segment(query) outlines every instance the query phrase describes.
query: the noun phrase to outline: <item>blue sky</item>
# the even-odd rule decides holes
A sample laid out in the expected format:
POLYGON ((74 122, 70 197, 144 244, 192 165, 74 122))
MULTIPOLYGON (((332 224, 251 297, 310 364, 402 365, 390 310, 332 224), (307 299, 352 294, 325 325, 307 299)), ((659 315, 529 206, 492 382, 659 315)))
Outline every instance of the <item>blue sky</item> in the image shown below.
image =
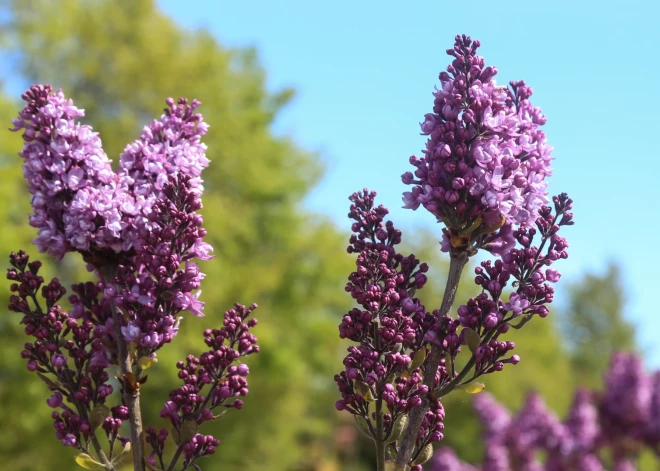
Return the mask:
POLYGON ((470 2, 325 1, 267 1, 159 0, 161 7, 184 27, 206 27, 226 46, 256 46, 268 74, 268 87, 294 86, 299 92, 293 104, 286 109, 276 123, 276 132, 293 136, 299 144, 321 153, 329 171, 307 202, 309 207, 326 213, 346 227, 347 195, 366 186, 379 192, 381 202, 391 210, 393 220, 404 230, 424 226, 441 233, 431 214, 400 209, 401 174, 410 168, 407 159, 425 144, 417 124, 432 107, 432 93, 439 72, 450 62, 444 51, 452 45, 455 34, 464 33, 481 40, 486 63, 498 66, 500 83, 523 78, 534 90, 533 104, 542 108, 549 119, 545 128, 556 157, 550 192, 567 191, 575 201, 576 226, 567 230, 571 256, 561 267, 564 287, 585 272, 601 272, 610 260, 622 265, 627 295, 626 314, 638 327, 640 344, 647 350, 649 366, 660 367, 660 348, 656 340, 660 327, 657 297, 660 261, 657 193, 660 186, 660 155, 653 135, 660 105, 658 2, 646 1, 568 1, 511 3, 474 0, 470 2))

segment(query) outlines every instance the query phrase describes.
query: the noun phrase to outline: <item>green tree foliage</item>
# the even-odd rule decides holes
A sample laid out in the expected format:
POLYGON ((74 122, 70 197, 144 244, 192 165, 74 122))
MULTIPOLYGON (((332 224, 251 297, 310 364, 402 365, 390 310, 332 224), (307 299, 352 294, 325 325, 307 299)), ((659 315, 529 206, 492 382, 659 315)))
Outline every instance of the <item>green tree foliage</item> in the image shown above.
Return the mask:
POLYGON ((569 289, 569 299, 561 318, 562 330, 572 361, 572 365, 580 384, 596 388, 601 383, 602 376, 607 367, 611 353, 617 350, 635 350, 634 326, 624 319, 624 301, 620 270, 616 265, 610 264, 603 275, 588 274, 577 283, 571 285, 569 289))
MULTIPOLYGON (((155 8, 153 1, 71 0, 56 2, 37 0, 33 2, 16 1, 9 4, 11 42, 19 56, 20 71, 27 80, 62 87, 87 113, 85 120, 100 132, 107 155, 116 160, 124 145, 139 136, 141 125, 159 115, 168 96, 196 98, 203 102, 201 110, 212 127, 205 140, 211 165, 205 173, 204 218, 217 258, 204 264, 203 300, 207 301, 206 319, 186 318, 174 344, 163 350, 144 390, 145 421, 158 427, 166 425, 157 415, 170 389, 177 384, 174 365, 185 353, 203 351, 202 329, 215 326, 234 301, 260 304, 258 334, 263 352, 250 359, 250 394, 242 411, 229 413, 207 429, 221 437, 221 460, 209 460, 204 469, 290 470, 306 461, 301 444, 323 442, 333 431, 335 391, 332 375, 340 364, 337 324, 350 299, 342 291, 351 261, 345 253, 345 236, 323 218, 303 211, 300 202, 323 174, 318 156, 298 148, 291 140, 273 135, 270 128, 279 111, 292 97, 291 89, 270 93, 265 88, 265 75, 253 50, 225 50, 208 33, 184 31, 155 8)), ((34 471, 73 468, 72 453, 56 442, 45 402, 48 393, 17 357, 25 340, 19 333, 16 316, 2 323, 3 360, 0 419, 3 424, 0 451, 5 469, 34 471)), ((20 177, 19 140, 5 131, 1 146, 12 159, 3 158, 0 186, 3 196, 0 245, 7 251, 28 246, 35 233, 27 224, 29 198, 20 177), (4 201, 11 201, 17 208, 8 208, 4 201)), ((19 104, 3 102, 0 114, 7 127, 19 104)))

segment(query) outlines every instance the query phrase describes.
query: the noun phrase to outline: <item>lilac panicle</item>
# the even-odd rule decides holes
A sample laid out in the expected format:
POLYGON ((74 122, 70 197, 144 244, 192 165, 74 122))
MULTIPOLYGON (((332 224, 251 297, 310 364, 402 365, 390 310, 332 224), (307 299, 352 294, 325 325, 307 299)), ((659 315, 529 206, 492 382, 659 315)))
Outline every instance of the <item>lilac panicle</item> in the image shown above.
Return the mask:
POLYGON ((539 108, 535 108, 530 101, 532 90, 524 81, 511 81, 509 87, 496 85, 497 68, 486 65, 483 57, 476 55, 480 42, 463 35, 456 36, 454 47, 446 52, 454 58, 446 71, 439 74, 441 85, 433 94, 435 98, 432 112, 425 115, 420 131, 428 137, 422 158, 410 157, 410 163, 417 169, 402 176, 403 184, 413 185, 412 190, 404 193, 405 208, 416 209, 421 205, 447 226, 443 248, 470 246, 475 249, 483 246, 496 253, 502 250, 495 247, 502 244, 511 245, 511 228, 522 224, 533 224, 542 205, 548 202, 546 177, 551 175, 550 163, 552 150, 541 127, 546 121, 539 108))
MULTIPOLYGON (((155 361, 156 351, 176 336, 183 310, 202 317, 204 304, 199 298, 203 274, 196 262, 212 258, 201 215, 202 172, 209 164, 201 138, 209 129, 198 110, 199 101, 167 99, 163 116, 144 128, 141 138, 128 145, 120 158, 118 172, 113 171, 99 139, 90 126, 77 122, 85 113, 49 85, 35 85, 22 95, 27 104, 13 123, 13 131, 23 130, 24 173, 32 199, 31 225, 39 229, 36 246, 60 259, 68 252, 79 252, 99 281, 75 284, 68 299, 73 309, 66 313, 57 303, 67 292, 55 278, 47 286, 38 274, 40 261, 29 263, 24 251, 11 255, 8 278, 14 282, 11 287, 10 310, 22 313, 26 334, 35 338, 21 353, 30 371, 35 371, 52 392, 46 402, 51 409, 58 440, 87 454, 98 429, 104 431, 111 445, 127 446, 128 439, 119 435, 122 423, 134 415, 127 402, 111 408, 104 404, 113 390, 107 371, 111 364, 122 364, 122 393, 136 391, 146 378, 139 375, 155 361)), ((165 409, 174 423, 185 467, 199 468, 193 463, 202 455, 212 454, 219 443, 215 438, 180 429, 182 424, 193 419, 198 424, 215 418, 210 411, 220 406, 241 409, 247 390, 247 365, 232 363, 240 357, 257 352, 256 338, 249 332, 257 320, 245 320, 256 307, 237 306, 225 315, 224 328, 205 332, 206 343, 213 349, 198 358, 189 356, 179 375, 185 384, 172 393, 165 409), (208 400, 196 393, 206 384, 210 384, 208 400)), ((145 438, 155 452, 146 461, 155 467, 155 457, 161 457, 167 432, 147 428, 145 438)), ((112 451, 106 458, 96 443, 94 447, 101 466, 111 469, 112 451)))
POLYGON ((558 234, 561 227, 573 224, 572 201, 565 193, 553 197, 554 209, 544 205, 540 210, 534 228, 522 223, 512 234, 518 245, 493 263, 489 260, 482 262, 475 270, 475 283, 483 289, 481 294, 471 298, 457 310, 460 326, 471 329, 478 334, 482 341, 475 351, 477 375, 487 374, 502 370, 506 364, 516 365, 520 360, 519 356, 511 353, 515 346, 515 342, 499 340, 499 336, 508 332, 511 327, 520 328, 535 315, 546 317, 549 312, 547 305, 554 300, 554 289, 552 285, 560 279, 560 274, 550 266, 558 260, 568 258, 567 241, 558 234), (516 290, 506 296, 503 291, 511 281, 516 290), (532 245, 536 236, 540 238, 539 245, 532 245))
POLYGON ((531 449, 538 448, 542 448, 550 450, 556 450, 560 448, 567 434, 565 427, 556 416, 553 412, 548 409, 540 395, 532 392, 528 397, 523 409, 516 416, 513 420, 509 432, 509 439, 514 443, 519 455, 524 455, 531 449))
POLYGON ((118 181, 102 148, 100 139, 90 126, 80 124, 76 119, 84 116, 84 110, 77 108, 70 99, 66 98, 61 90, 54 93, 50 85, 34 85, 21 96, 27 103, 16 119, 12 120, 13 131, 23 130, 24 146, 20 154, 24 161, 23 171, 31 194, 33 213, 30 217, 30 224, 39 230, 35 243, 41 252, 47 252, 59 259, 67 252, 75 250, 87 250, 92 239, 100 246, 105 246, 118 239, 121 229, 121 217, 117 202, 118 181), (81 217, 84 212, 95 217, 81 217))
POLYGON ((660 452, 660 371, 656 371, 652 377, 652 393, 649 410, 648 422, 646 428, 646 439, 649 445, 660 452))
MULTIPOLYGON (((495 471, 536 469, 548 471, 569 471, 578 470, 595 471, 636 469, 635 464, 642 450, 647 449, 658 455, 660 448, 660 438, 657 433, 658 388, 660 381, 660 372, 649 375, 644 372, 641 358, 634 354, 626 353, 615 353, 605 376, 604 391, 577 390, 570 410, 565 421, 561 422, 554 414, 547 409, 538 394, 530 394, 525 405, 511 421, 508 412, 486 394, 475 397, 474 405, 483 428, 483 436, 486 446, 481 471, 495 471), (600 459, 601 455, 611 457, 613 462, 607 469, 600 459), (544 462, 535 460, 541 451, 545 456, 544 462)), ((454 469, 458 458, 446 451, 435 455, 431 471, 454 469)))
MULTIPOLYGON (((40 249, 61 258, 69 251, 79 251, 94 270, 115 265, 116 277, 105 281, 104 294, 124 310, 121 329, 127 342, 135 342, 143 355, 150 355, 176 335, 179 324, 178 313, 186 310, 201 316, 203 308, 198 289, 204 276, 195 263, 195 258, 208 261, 212 248, 202 240, 205 235, 200 214, 202 186, 201 171, 209 165, 205 153, 206 147, 199 139, 209 130, 201 115, 195 112, 200 103, 195 100, 189 105, 187 99, 167 100, 167 107, 160 119, 145 127, 141 138, 128 146, 120 159, 120 169, 116 174, 102 149, 100 140, 90 127, 77 123, 74 119, 85 115, 60 91, 53 94, 51 86, 34 85, 22 97, 28 103, 14 122, 14 130, 24 129, 25 145, 21 154, 25 160, 24 172, 29 184, 34 212, 30 222, 41 230, 36 242, 40 249)), ((98 328, 108 338, 113 338, 113 322, 103 319, 98 328)), ((80 299, 74 296, 74 307, 80 299)))
POLYGON ((649 419, 652 394, 652 384, 651 379, 644 371, 641 358, 636 355, 627 353, 617 353, 613 355, 610 367, 605 377, 605 389, 600 406, 604 423, 603 430, 607 435, 620 435, 638 439, 644 437, 646 425, 649 419))
POLYGON ((40 261, 29 262, 29 256, 23 251, 11 254, 7 278, 12 281, 9 310, 21 314, 26 335, 35 339, 26 343, 21 355, 27 362, 27 369, 37 373, 51 391, 51 395, 45 402, 54 410, 52 414, 57 438, 64 444, 84 451, 89 441, 92 426, 104 424, 103 428, 112 444, 117 439, 122 439, 117 433, 124 417, 114 412, 111 418, 102 417, 96 425, 90 411, 104 404, 113 391, 107 370, 110 363, 103 341, 95 335, 94 322, 96 318, 90 313, 79 320, 67 313, 57 304, 67 292, 56 277, 45 286, 43 278, 38 273, 42 265, 40 261), (103 420, 113 422, 106 426, 103 420))
POLYGON ((599 435, 601 433, 597 408, 593 401, 592 395, 589 391, 580 389, 575 394, 574 400, 566 422, 566 427, 570 435, 570 452, 581 454, 588 453, 595 449, 599 435))
MULTIPOLYGON (((498 71, 475 53, 481 44, 464 35, 456 36, 454 48, 446 52, 455 59, 440 76, 441 88, 436 90, 434 107, 421 124, 422 134, 429 136, 422 157, 409 158, 416 171, 402 174, 402 181, 413 189, 403 194, 404 207, 415 210, 422 206, 445 225, 441 248, 452 256, 447 287, 440 309, 428 312, 414 295, 426 282, 427 265, 397 253, 395 246, 401 242, 401 234, 390 221, 383 222, 388 210, 374 204, 375 192, 353 193, 349 218, 354 221, 348 252, 357 254, 357 270, 350 275, 346 288, 358 305, 344 316, 339 328, 341 338, 355 342, 344 361, 345 370, 334 377, 342 396, 335 406, 354 415, 360 429, 377 443, 379 460, 383 462, 381 442, 393 443, 388 449, 390 458, 414 471, 421 469, 423 448, 442 438, 444 410, 438 399, 458 388, 473 393, 485 387, 474 379, 518 363, 514 342, 499 338, 511 328, 520 329, 535 316, 546 317, 554 297, 554 285, 562 275, 549 265, 568 256, 566 240, 557 233, 562 226, 573 225, 572 201, 565 193, 552 197, 552 207, 546 190, 552 151, 541 128, 547 119, 529 101, 533 91, 522 81, 509 82, 510 88, 498 86, 494 79, 498 71), (475 270, 475 282, 482 292, 459 307, 456 317, 451 310, 461 272, 467 260, 482 248, 499 257, 495 262, 485 260, 475 270), (414 427, 408 427, 400 443, 392 437, 394 426, 409 414, 414 427), (473 355, 460 371, 456 371, 456 357, 466 345, 473 355), (514 292, 505 292, 510 282, 514 292)), ((493 421, 488 436, 493 445, 487 455, 486 469, 504 471, 511 466, 508 449, 510 422, 519 421, 537 441, 546 432, 558 437, 554 446, 560 449, 567 434, 563 425, 539 406, 531 423, 511 418, 485 399, 479 413, 493 421)), ((533 454, 519 448, 513 457, 524 470, 541 469, 533 454)))
MULTIPOLYGON (((242 409, 243 402, 242 398, 248 394, 247 376, 250 370, 245 364, 237 363, 241 358, 259 351, 256 337, 249 331, 258 324, 255 318, 248 319, 256 308, 256 303, 249 307, 238 304, 224 314, 224 326, 219 329, 204 331, 205 344, 212 349, 197 357, 189 354, 185 361, 177 362, 178 376, 185 384, 169 393, 169 399, 161 410, 160 415, 171 422, 175 442, 183 448, 184 468, 192 465, 199 457, 212 454, 219 441, 210 435, 206 436, 196 433, 198 426, 206 421, 219 419, 225 412, 215 416, 214 411, 220 408, 242 409)), ((153 428, 146 432, 151 437, 149 441, 152 447, 151 460, 163 462, 164 443, 168 433, 165 429, 158 433, 153 428)))
POLYGON ((24 147, 20 154, 25 161, 24 172, 32 198, 33 213, 29 222, 40 231, 35 242, 41 252, 47 251, 60 259, 68 252, 78 251, 92 259, 105 249, 118 253, 141 249, 144 244, 143 234, 151 229, 153 223, 150 217, 153 205, 162 198, 164 189, 181 175, 190 178, 190 189, 200 197, 203 189, 200 175, 209 162, 205 155, 206 146, 199 140, 209 130, 201 115, 194 112, 200 103, 195 100, 190 104, 183 98, 176 103, 170 98, 161 118, 145 128, 141 138, 128 146, 120 158, 120 167, 117 173, 112 170, 110 162, 102 148, 100 139, 90 126, 77 123, 76 118, 84 117, 84 111, 75 107, 71 99, 66 99, 61 90, 54 94, 50 85, 34 85, 21 96, 28 103, 13 122, 13 131, 23 130, 24 147))
MULTIPOLYGON (((375 206, 375 192, 365 191, 352 194, 349 218, 354 219, 348 252, 357 254, 356 271, 351 274, 345 288, 359 305, 344 316, 339 327, 340 338, 353 340, 357 345, 348 348, 348 354, 344 361, 345 370, 334 377, 343 398, 336 403, 337 410, 346 410, 359 418, 367 429, 375 431, 374 399, 382 401, 390 412, 384 415, 386 437, 401 434, 399 426, 413 407, 419 406, 430 390, 423 382, 422 373, 418 366, 412 366, 416 355, 426 356, 428 342, 427 333, 436 320, 413 295, 426 284, 428 266, 411 255, 405 256, 397 252, 396 247, 401 241, 401 233, 390 221, 383 222, 388 210, 382 206, 375 206)), ((431 409, 425 417, 417 437, 417 454, 430 443, 443 439, 444 408, 439 400, 433 400, 431 409)), ((436 384, 446 381, 448 374, 443 360, 436 374, 436 384)))
POLYGON ((206 145, 201 142, 201 137, 207 133, 209 126, 204 122, 201 114, 195 112, 201 103, 195 99, 189 104, 183 97, 175 103, 173 99, 167 98, 167 105, 161 118, 144 127, 141 137, 132 143, 128 144, 120 157, 120 166, 118 174, 135 198, 135 206, 127 217, 131 223, 127 236, 123 241, 123 250, 128 250, 132 247, 139 251, 143 243, 144 232, 150 230, 154 222, 150 216, 151 210, 156 201, 163 198, 165 189, 180 176, 189 177, 188 188, 200 198, 203 190, 201 172, 210 164, 205 154, 206 145))
POLYGON ((506 408, 495 400, 493 396, 487 393, 478 394, 474 399, 473 404, 480 421, 483 425, 483 434, 485 439, 491 441, 498 441, 503 442, 506 438, 506 432, 510 425, 512 420, 511 415, 506 408))
POLYGON ((187 311, 202 317, 204 303, 199 300, 201 282, 205 276, 193 260, 197 259, 208 259, 209 246, 202 241, 207 232, 202 227, 202 217, 196 211, 202 207, 198 192, 194 188, 193 178, 183 175, 170 177, 161 192, 161 196, 153 202, 148 219, 150 228, 140 231, 139 235, 142 241, 139 249, 119 267, 117 275, 106 287, 105 292, 125 314, 121 330, 127 342, 135 342, 142 355, 151 355, 165 343, 169 343, 178 332, 181 311, 187 311))

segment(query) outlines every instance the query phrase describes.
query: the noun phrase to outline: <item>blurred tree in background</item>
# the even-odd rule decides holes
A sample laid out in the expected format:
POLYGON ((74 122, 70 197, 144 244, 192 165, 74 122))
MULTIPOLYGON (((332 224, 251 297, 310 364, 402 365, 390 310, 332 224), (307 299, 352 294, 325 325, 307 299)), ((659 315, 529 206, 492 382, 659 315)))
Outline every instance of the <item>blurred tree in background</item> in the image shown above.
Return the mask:
POLYGON ((619 268, 611 263, 603 275, 586 274, 580 282, 569 286, 569 300, 561 317, 562 330, 571 358, 571 362, 581 385, 595 387, 601 383, 602 373, 606 369, 611 353, 617 350, 635 350, 634 326, 624 319, 624 294, 619 268))
MULTIPOLYGON (((143 392, 145 423, 159 427, 166 425, 157 415, 169 391, 177 384, 174 363, 188 354, 203 351, 202 330, 216 325, 233 302, 259 302, 257 335, 263 350, 250 359, 250 394, 242 411, 232 412, 210 425, 221 440, 217 456, 204 462, 204 470, 246 470, 353 471, 370 469, 372 447, 361 442, 351 419, 335 413, 334 404, 338 397, 332 376, 339 371, 346 345, 339 341, 337 326, 352 302, 342 288, 355 263, 345 252, 348 232, 301 207, 305 197, 323 175, 319 156, 296 146, 290 139, 274 135, 270 128, 280 111, 294 97, 291 89, 269 92, 254 49, 224 49, 207 31, 186 31, 160 12, 152 0, 115 1, 111 0, 4 0, 2 18, 9 18, 0 42, 3 55, 16 61, 12 78, 29 83, 51 83, 87 111, 85 121, 99 131, 109 157, 116 160, 126 144, 139 136, 141 127, 160 114, 167 96, 197 98, 210 129, 205 139, 211 164, 205 172, 204 217, 216 258, 202 265, 208 275, 202 286, 207 318, 186 317, 177 340, 163 350, 143 392)), ((523 361, 485 379, 487 388, 510 408, 519 408, 527 389, 539 390, 560 414, 566 410, 573 385, 590 377, 599 383, 610 350, 633 346, 633 331, 622 320, 621 292, 615 268, 612 277, 588 277, 571 292, 571 301, 560 330, 555 313, 510 334, 523 361)), ((16 315, 0 315, 0 351, 3 361, 0 370, 0 457, 3 469, 38 471, 76 469, 71 452, 54 439, 45 387, 28 374, 19 353, 25 340, 16 315)), ((23 247, 36 257, 31 241, 37 234, 27 223, 29 200, 21 174, 20 136, 4 131, 0 143, 0 256, 23 247)), ((465 460, 476 460, 480 457, 478 426, 468 395, 459 391, 447 397, 446 443, 454 447, 465 460)), ((403 231, 409 249, 431 266, 430 282, 419 294, 429 310, 437 308, 443 295, 446 258, 439 250, 437 234, 403 231)), ((46 275, 57 275, 67 283, 88 277, 79 261, 70 255, 58 266, 44 255, 46 275)), ((6 95, 0 98, 0 120, 7 127, 22 105, 6 95)), ((475 293, 472 268, 468 267, 457 300, 462 303, 475 293)), ((0 295, 5 306, 8 293, 0 295)))

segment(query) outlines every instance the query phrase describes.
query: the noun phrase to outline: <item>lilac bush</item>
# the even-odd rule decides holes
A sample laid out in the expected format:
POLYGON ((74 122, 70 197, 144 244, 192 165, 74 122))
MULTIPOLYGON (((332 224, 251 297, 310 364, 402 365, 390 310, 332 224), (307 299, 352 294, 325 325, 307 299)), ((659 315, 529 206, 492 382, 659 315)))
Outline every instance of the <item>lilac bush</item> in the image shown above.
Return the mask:
POLYGON ((658 401, 660 397, 659 372, 649 376, 643 371, 641 357, 627 353, 615 353, 606 374, 603 391, 577 390, 570 410, 565 420, 561 420, 545 406, 542 398, 536 393, 531 393, 522 409, 514 416, 487 394, 476 396, 473 404, 482 425, 485 453, 482 465, 475 467, 462 462, 450 448, 441 448, 434 457, 429 471, 461 471, 468 469, 487 471, 569 471, 573 470, 602 471, 609 469, 618 471, 637 469, 636 463, 642 450, 650 450, 660 457, 660 437, 657 432, 657 425, 660 420, 658 401), (544 461, 537 459, 541 453, 546 456, 544 461))
MULTIPOLYGON (((404 255, 397 250, 403 236, 391 221, 385 220, 389 210, 375 203, 376 192, 366 190, 352 194, 349 217, 353 222, 348 252, 357 255, 356 271, 350 274, 346 288, 358 305, 344 316, 339 327, 340 337, 354 342, 344 360, 344 370, 334 377, 342 397, 335 406, 354 415, 358 428, 375 443, 378 470, 422 470, 422 464, 432 457, 433 443, 443 439, 445 410, 440 399, 457 388, 475 394, 485 387, 475 380, 521 361, 507 335, 511 328, 520 329, 534 317, 546 317, 554 294, 553 285, 561 276, 551 265, 567 256, 567 241, 557 233, 563 226, 572 225, 572 200, 564 193, 549 199, 546 189, 552 151, 541 128, 547 119, 529 102, 533 90, 522 81, 513 81, 506 87, 495 84, 497 70, 476 53, 480 43, 466 36, 457 36, 454 47, 447 52, 454 60, 440 76, 441 87, 434 92, 434 107, 421 124, 422 135, 429 136, 422 157, 409 158, 416 171, 403 173, 402 180, 413 189, 403 194, 404 207, 415 210, 423 206, 444 226, 441 250, 449 253, 450 265, 444 296, 438 309, 427 309, 415 295, 427 282, 428 266, 413 255, 404 255), (482 288, 481 294, 464 302, 456 311, 452 308, 462 271, 469 258, 480 251, 490 253, 496 259, 483 261, 475 270, 475 283, 482 288), (470 355, 463 368, 457 369, 457 357, 466 346, 470 355)), ((494 447, 490 460, 506 468, 505 456, 494 447)), ((502 418, 492 421, 493 435, 509 424, 502 418)), ((544 427, 557 427, 549 421, 544 427)), ((541 424, 529 424, 530 430, 541 424)))
POLYGON ((197 110, 200 102, 167 99, 163 116, 144 128, 141 137, 126 147, 115 173, 92 127, 77 122, 85 113, 60 91, 54 92, 50 85, 34 85, 21 96, 27 103, 13 123, 13 131, 23 130, 24 146, 21 153, 33 211, 28 222, 38 230, 37 248, 60 259, 70 252, 80 254, 97 281, 73 284, 68 300, 72 307, 68 312, 59 303, 67 292, 56 277, 46 284, 39 272, 41 261, 30 262, 26 252, 12 253, 7 277, 12 281, 9 310, 22 314, 26 334, 33 338, 21 353, 29 371, 34 371, 52 392, 48 400, 58 440, 80 451, 75 460, 84 468, 114 470, 132 456, 135 470, 201 469, 196 460, 214 453, 218 439, 198 432, 204 421, 218 420, 227 409, 242 409, 249 370, 241 358, 260 351, 251 330, 258 322, 250 316, 257 306, 246 307, 239 304, 225 313, 223 327, 202 333, 209 350, 198 357, 191 355, 176 365, 183 385, 172 391, 160 414, 171 423, 170 431, 142 427, 139 392, 148 377, 143 372, 157 361, 157 351, 176 337, 184 311, 203 317, 204 303, 199 300, 203 275, 196 260, 210 260, 212 247, 203 240, 206 233, 201 215, 202 171, 209 164, 201 138, 209 128, 197 110), (170 433, 177 447, 165 454, 165 440, 170 433), (121 394, 116 398, 110 377, 114 369, 121 394), (130 424, 130 437, 123 436, 122 423, 130 424), (107 437, 108 447, 102 447, 99 436, 107 437))

